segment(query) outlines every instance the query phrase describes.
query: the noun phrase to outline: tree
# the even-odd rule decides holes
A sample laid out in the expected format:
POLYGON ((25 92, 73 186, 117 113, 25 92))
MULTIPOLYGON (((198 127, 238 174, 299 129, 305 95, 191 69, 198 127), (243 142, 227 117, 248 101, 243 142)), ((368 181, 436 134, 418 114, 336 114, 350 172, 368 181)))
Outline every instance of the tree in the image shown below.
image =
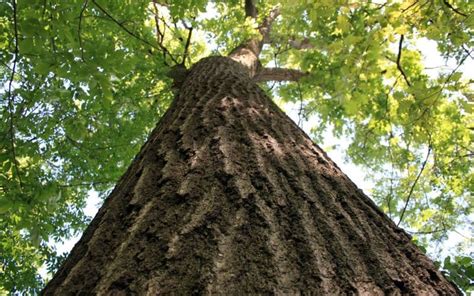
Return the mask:
MULTIPOLYGON (((249 295, 275 293, 289 294, 306 293, 335 295, 360 294, 380 295, 417 293, 455 295, 457 290, 436 270, 434 265, 410 242, 410 238, 382 213, 292 121, 279 110, 252 81, 247 68, 229 58, 212 56, 197 63, 182 86, 173 104, 152 133, 150 138, 51 282, 46 287, 43 295, 104 294, 144 295, 149 294, 224 294, 249 295)), ((253 50, 242 46, 243 58, 238 54, 237 60, 252 60, 253 50)))
MULTIPOLYGON (((275 5, 270 1, 259 5, 259 18, 255 21, 255 10, 243 10, 239 1, 214 4, 220 18, 195 18, 207 7, 207 1, 192 1, 181 3, 140 2, 125 6, 113 1, 83 1, 22 3, 15 1, 2 4, 4 35, 1 43, 4 90, 2 105, 2 129, 7 131, 1 139, 3 172, 1 178, 2 267, 6 275, 2 281, 3 288, 10 291, 33 289, 39 280, 34 274, 40 263, 47 259, 52 271, 60 264, 48 240, 62 240, 87 224, 82 212, 87 189, 92 188, 105 192, 122 172, 156 119, 161 116, 171 100, 171 80, 165 77, 170 65, 191 65, 207 54, 205 44, 192 36, 206 31, 212 34, 216 51, 228 51, 247 40, 256 40, 262 32, 257 28, 275 5)), ((471 8, 466 2, 431 1, 408 3, 371 3, 324 1, 314 4, 282 2, 279 18, 273 23, 272 33, 262 40, 272 46, 265 46, 259 56, 262 65, 271 63, 280 68, 267 71, 255 66, 258 80, 298 80, 297 83, 284 84, 271 91, 284 99, 301 102, 301 115, 319 114, 321 128, 315 132, 316 140, 325 126, 332 125, 335 133, 352 135, 353 144, 348 152, 353 161, 369 166, 380 184, 373 196, 391 218, 419 234, 430 233, 430 239, 440 240, 471 212, 468 196, 472 188, 469 86, 456 69, 433 79, 426 74, 420 63, 420 55, 409 42, 419 35, 435 40, 443 57, 456 59, 459 65, 469 59, 473 48, 471 8), (390 44, 396 44, 397 51, 391 52, 390 44)), ((448 284, 426 263, 429 276, 448 284)), ((218 181, 231 183, 235 181, 226 173, 218 181)), ((270 144, 285 143, 290 139, 273 138, 280 141, 265 140, 270 144)), ((403 279, 396 289, 413 289, 417 284, 405 287, 403 279)), ((179 157, 188 157, 192 150, 180 151, 179 157)), ((428 239, 418 236, 418 242, 426 245, 428 239)), ((379 284, 388 279, 382 276, 373 282, 379 284)), ((293 244, 304 244, 296 234, 293 244)), ((359 237, 354 237, 362 246, 366 247, 359 237)), ((293 191, 299 185, 289 184, 293 191)), ((132 206, 125 211, 138 211, 132 206)), ((369 267, 382 263, 370 262, 369 267)))

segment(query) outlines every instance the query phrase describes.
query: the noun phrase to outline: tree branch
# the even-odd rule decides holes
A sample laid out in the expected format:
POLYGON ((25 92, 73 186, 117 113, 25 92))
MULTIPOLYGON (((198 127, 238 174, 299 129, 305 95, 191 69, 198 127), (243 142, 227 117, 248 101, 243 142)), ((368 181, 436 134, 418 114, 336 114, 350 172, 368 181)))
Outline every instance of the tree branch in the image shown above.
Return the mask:
POLYGON ((245 0, 245 9, 246 17, 250 17, 256 19, 257 15, 257 11, 255 3, 255 0, 245 0))
POLYGON ((254 82, 277 81, 297 81, 303 77, 308 75, 309 73, 294 69, 280 68, 262 68, 253 78, 254 82))
MULTIPOLYGON (((116 19, 108 12, 94 0, 92 0, 92 1, 96 7, 110 19, 131 36, 140 41, 146 44, 151 47, 161 51, 166 55, 168 55, 172 61, 176 64, 178 64, 177 60, 173 57, 166 47, 161 44, 162 43, 157 43, 158 46, 155 45, 144 39, 128 29, 128 28, 124 26, 122 22, 120 22, 116 19)), ((166 65, 166 61, 164 61, 165 63, 166 65)))
POLYGON ((412 196, 414 189, 421 175, 425 168, 427 163, 432 149, 430 145, 425 159, 418 174, 411 187, 408 195, 406 199, 404 207, 401 213, 400 218, 397 224, 397 226, 399 226, 403 219, 410 200, 412 196))
POLYGON ((300 107, 299 105, 298 116, 298 125, 302 130, 303 128, 303 119, 307 120, 306 116, 304 114, 304 110, 303 97, 300 84, 297 80, 297 87, 299 99, 300 107))
POLYGON ((443 3, 449 8, 456 13, 464 17, 467 17, 467 15, 463 13, 456 8, 451 5, 447 0, 443 0, 443 3))
POLYGON ((443 85, 443 88, 449 82, 452 77, 463 64, 469 56, 470 57, 471 57, 471 53, 474 52, 474 49, 470 51, 467 51, 466 55, 462 58, 458 64, 455 69, 453 69, 446 79, 443 85))
POLYGON ((470 51, 467 49, 466 49, 464 45, 462 45, 462 49, 463 49, 465 53, 467 53, 468 56, 472 59, 474 59, 474 58, 471 54, 472 51, 470 51))
MULTIPOLYGON (((162 18, 163 24, 164 22, 163 31, 160 30, 159 21, 159 12, 158 7, 156 1, 153 1, 154 13, 155 24, 156 34, 156 39, 158 44, 162 44, 163 40, 164 41, 166 30, 167 25, 165 21, 162 18)), ((163 55, 163 59, 166 60, 166 53, 163 51, 162 50, 163 55)))
MULTIPOLYGON (((157 43, 161 43, 164 38, 164 30, 162 33, 159 27, 159 12, 158 7, 156 1, 153 1, 153 7, 154 11, 153 12, 154 16, 156 33, 156 37, 157 43)), ((166 29, 166 27, 163 28, 166 29)))
POLYGON ((81 29, 83 17, 83 15, 88 4, 88 1, 90 0, 85 0, 83 4, 82 8, 80 12, 79 18, 78 29, 78 37, 79 45, 81 53, 81 58, 84 63, 85 61, 84 56, 84 52, 82 40, 81 33, 81 29))
POLYGON ((408 86, 412 86, 411 85, 404 71, 401 66, 401 61, 402 49, 403 44, 404 36, 402 33, 400 38, 398 52, 396 64, 397 64, 397 68, 401 73, 408 86))
POLYGON ((447 231, 446 228, 443 228, 439 229, 439 228, 434 230, 428 231, 406 231, 411 235, 427 235, 441 232, 445 232, 447 231))
POLYGON ((16 69, 19 57, 19 36, 18 32, 17 9, 16 0, 12 0, 13 15, 14 37, 15 48, 14 49, 14 57, 13 64, 11 70, 11 75, 9 80, 7 93, 8 103, 9 119, 10 141, 12 153, 13 163, 14 167, 16 171, 21 191, 23 187, 23 183, 21 177, 16 153, 15 142, 14 115, 14 104, 13 85, 14 77, 16 73, 16 69))
POLYGON ((279 7, 275 7, 270 11, 269 15, 265 18, 263 22, 259 27, 259 31, 262 36, 261 47, 264 43, 268 43, 269 41, 269 37, 271 29, 271 26, 275 19, 280 15, 280 11, 279 7))
POLYGON ((309 40, 309 38, 305 38, 301 40, 291 39, 288 42, 288 43, 292 48, 300 50, 303 49, 307 49, 314 48, 314 46, 309 40))
POLYGON ((463 64, 466 60, 471 54, 474 50, 467 52, 467 53, 460 61, 456 68, 452 70, 443 83, 440 89, 433 92, 422 98, 421 100, 425 100, 432 97, 433 96, 437 95, 437 96, 431 103, 431 104, 426 107, 421 114, 421 115, 414 119, 410 123, 410 124, 414 124, 414 123, 422 118, 427 112, 431 110, 431 106, 434 106, 440 97, 447 84, 448 84, 452 77, 463 64))
POLYGON ((189 48, 192 36, 193 29, 192 25, 190 26, 188 26, 183 22, 184 27, 188 30, 188 36, 185 45, 183 54, 183 58, 181 64, 184 65, 187 57, 188 57, 189 52, 189 48))
MULTIPOLYGON (((258 71, 259 65, 259 56, 265 42, 268 42, 271 25, 276 18, 280 14, 279 9, 280 8, 276 7, 271 10, 269 14, 258 28, 261 36, 261 38, 255 37, 239 45, 238 47, 234 48, 228 56, 232 59, 240 63, 246 67, 249 71, 251 77, 255 76, 256 72, 258 71)), ((246 1, 246 5, 249 5, 253 3, 252 1, 246 1)), ((251 7, 247 7, 246 10, 250 11, 251 7)))
POLYGON ((406 8, 401 10, 402 13, 404 13, 408 10, 412 8, 414 6, 418 4, 418 0, 415 1, 406 8))
POLYGON ((61 184, 57 186, 64 188, 71 187, 77 187, 86 186, 88 187, 96 185, 105 184, 109 184, 113 185, 114 181, 112 180, 110 181, 104 181, 86 182, 81 183, 65 184, 61 184))

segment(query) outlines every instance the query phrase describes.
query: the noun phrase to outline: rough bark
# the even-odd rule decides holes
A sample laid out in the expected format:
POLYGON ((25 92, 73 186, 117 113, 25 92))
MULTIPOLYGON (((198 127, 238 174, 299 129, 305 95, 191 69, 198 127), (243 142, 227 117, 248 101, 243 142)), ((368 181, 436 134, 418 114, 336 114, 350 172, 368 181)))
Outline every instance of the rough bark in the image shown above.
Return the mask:
POLYGON ((314 144, 263 92, 252 80, 242 65, 228 58, 212 57, 201 61, 191 69, 174 102, 60 269, 42 293, 46 295, 98 294, 103 295, 179 295, 202 294, 233 295, 257 294, 368 295, 453 295, 458 293, 421 251, 410 241, 410 237, 383 214, 367 196, 350 181, 319 147, 314 144))

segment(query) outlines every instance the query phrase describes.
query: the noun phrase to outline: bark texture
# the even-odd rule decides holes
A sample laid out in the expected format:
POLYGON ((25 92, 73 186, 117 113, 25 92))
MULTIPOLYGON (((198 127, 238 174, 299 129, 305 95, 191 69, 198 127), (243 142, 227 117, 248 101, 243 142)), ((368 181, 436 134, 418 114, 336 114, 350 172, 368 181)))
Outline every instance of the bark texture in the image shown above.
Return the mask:
POLYGON ((46 295, 96 294, 101 295, 184 295, 197 294, 220 295, 269 294, 288 295, 456 295, 458 291, 411 242, 410 237, 385 216, 340 170, 263 92, 252 80, 242 65, 226 57, 211 57, 201 61, 191 69, 174 102, 88 228, 63 265, 42 293, 46 295))

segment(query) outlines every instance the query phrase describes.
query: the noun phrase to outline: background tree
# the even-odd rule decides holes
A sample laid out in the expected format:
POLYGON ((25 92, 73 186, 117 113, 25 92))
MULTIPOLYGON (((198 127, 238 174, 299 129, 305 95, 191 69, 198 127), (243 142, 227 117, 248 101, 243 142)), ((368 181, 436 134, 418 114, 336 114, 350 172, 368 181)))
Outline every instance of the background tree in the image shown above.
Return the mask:
MULTIPOLYGON (((53 244, 81 231, 88 221, 82 212, 89 189, 97 190, 104 196, 122 174, 154 125, 167 108, 172 99, 172 80, 166 75, 170 66, 181 64, 188 66, 209 54, 225 54, 259 32, 257 26, 277 3, 273 0, 258 4, 260 19, 246 18, 241 1, 214 2, 202 1, 151 2, 143 1, 20 1, 0 2, 0 38, 2 83, 0 153, 2 169, 0 176, 0 243, 3 275, 0 282, 5 291, 32 291, 43 284, 37 270, 45 261, 50 271, 56 269, 63 256, 56 254, 53 244), (215 15, 201 15, 211 8, 215 9, 215 15)), ((472 5, 465 1, 357 1, 318 1, 314 3, 280 0, 280 14, 260 55, 262 65, 295 69, 292 75, 304 76, 296 83, 268 84, 266 88, 282 101, 300 103, 302 116, 317 116, 318 122, 311 135, 320 143, 324 129, 331 128, 335 136, 347 136, 352 142, 347 152, 349 159, 371 171, 376 185, 372 197, 394 221, 414 233, 419 244, 426 246, 446 238, 449 231, 466 224, 472 209, 469 198, 474 183, 472 172, 472 82, 464 78, 458 68, 472 57, 473 39, 472 5), (436 41, 438 52, 447 59, 455 60, 458 67, 434 77, 427 75, 416 41, 419 37, 436 41)), ((466 288, 473 271, 468 256, 457 256, 454 266, 449 258, 445 265, 466 288)))

